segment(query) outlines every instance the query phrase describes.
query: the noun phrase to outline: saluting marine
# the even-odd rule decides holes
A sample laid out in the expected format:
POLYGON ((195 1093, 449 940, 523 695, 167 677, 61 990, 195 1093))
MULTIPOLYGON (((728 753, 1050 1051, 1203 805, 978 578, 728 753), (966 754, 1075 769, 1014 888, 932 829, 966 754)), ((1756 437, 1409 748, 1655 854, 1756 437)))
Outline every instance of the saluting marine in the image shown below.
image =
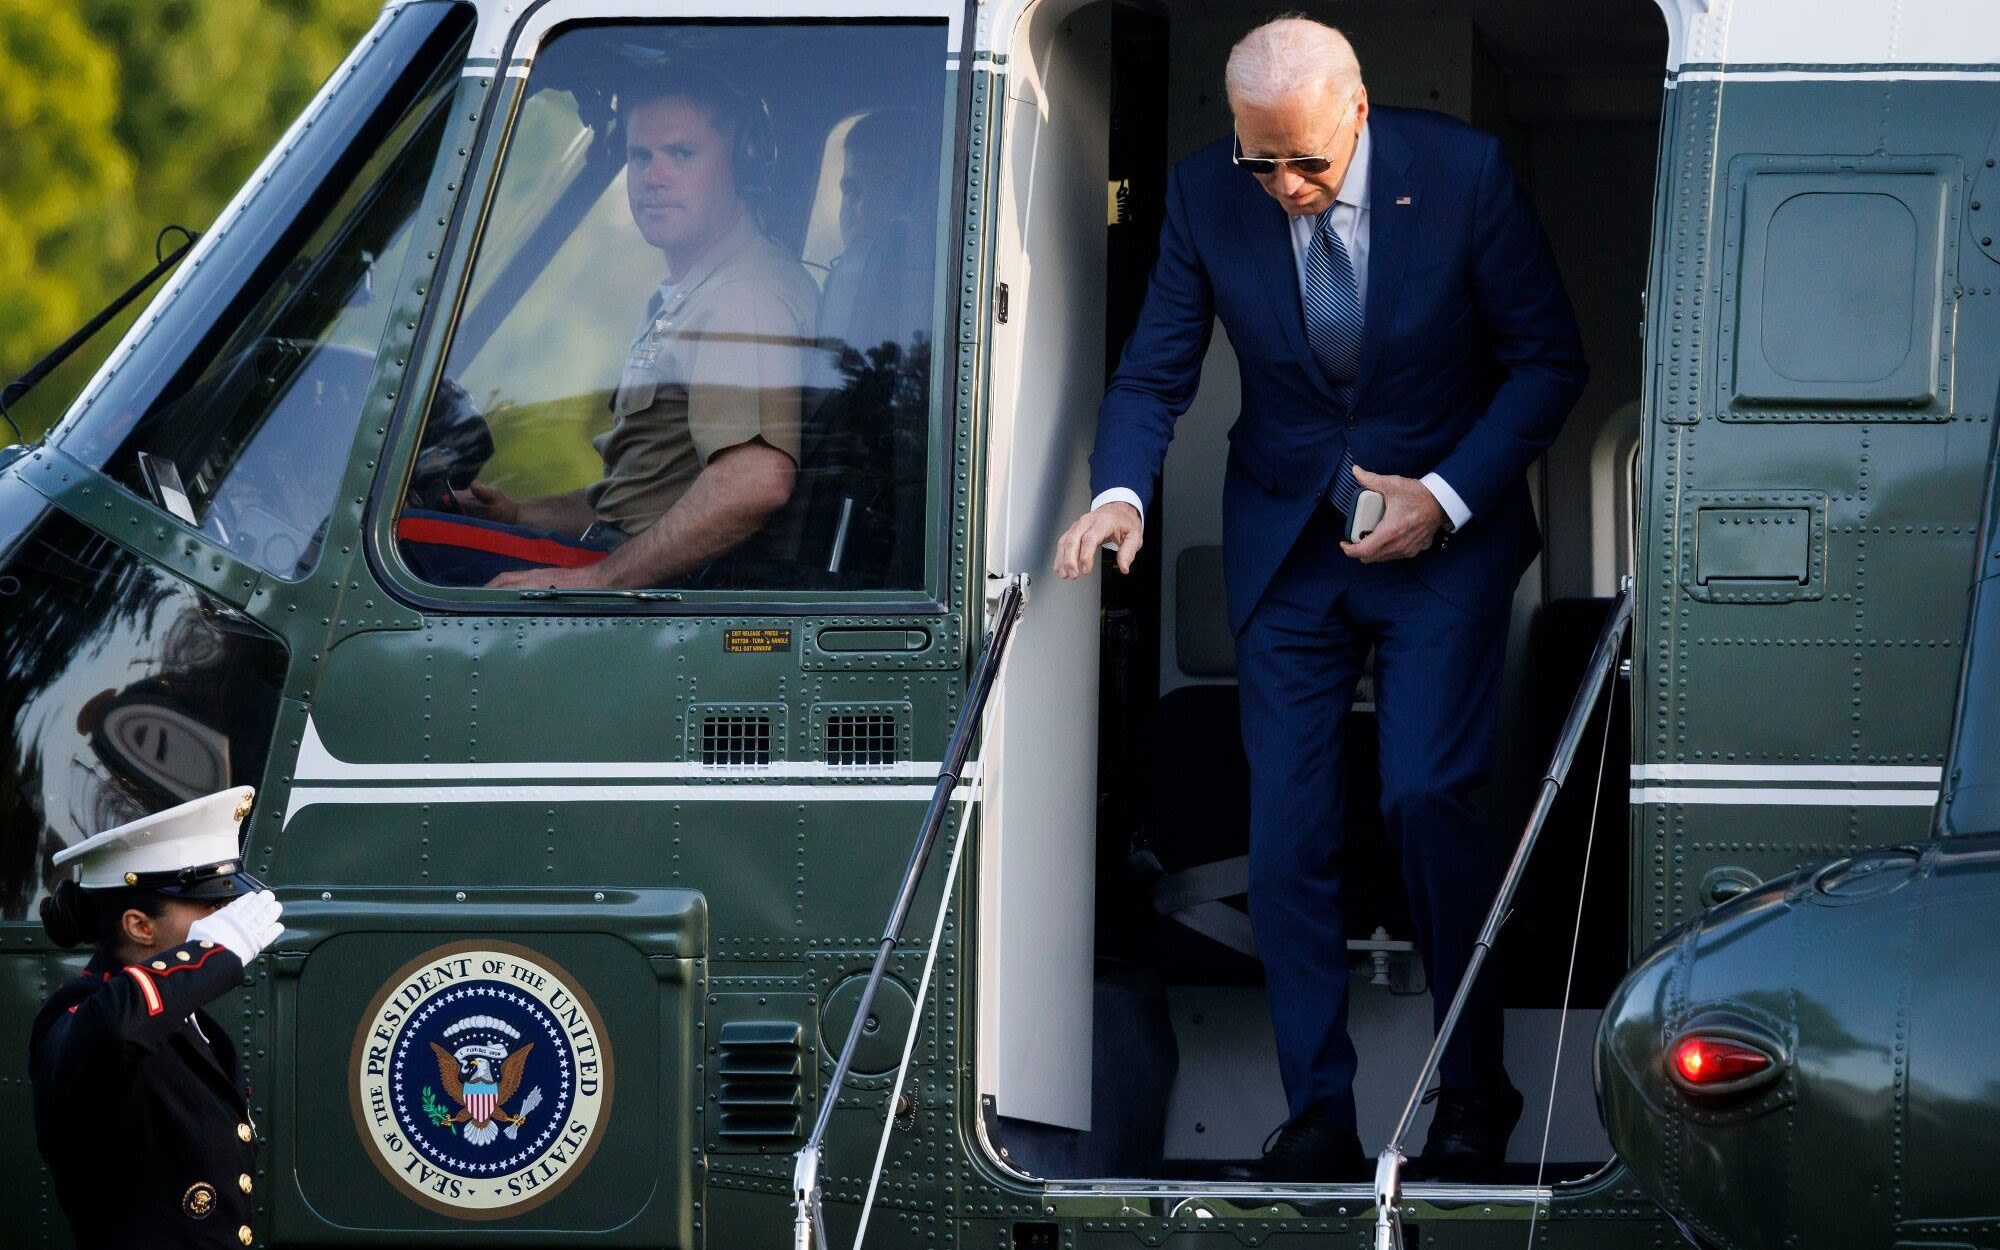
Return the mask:
POLYGON ((241 867, 237 833, 255 798, 251 787, 239 786, 103 832, 55 855, 55 867, 77 866, 78 879, 63 881, 40 908, 51 940, 66 948, 91 940, 96 949, 83 974, 59 986, 34 1021, 30 1051, 37 1142, 80 1250, 108 1247, 248 1246, 257 1144, 234 1048, 224 1030, 201 1008, 240 984, 244 967, 282 933, 279 900, 241 867), (108 1185, 104 1166, 107 1137, 119 1138, 119 1156, 136 1164, 108 1185))

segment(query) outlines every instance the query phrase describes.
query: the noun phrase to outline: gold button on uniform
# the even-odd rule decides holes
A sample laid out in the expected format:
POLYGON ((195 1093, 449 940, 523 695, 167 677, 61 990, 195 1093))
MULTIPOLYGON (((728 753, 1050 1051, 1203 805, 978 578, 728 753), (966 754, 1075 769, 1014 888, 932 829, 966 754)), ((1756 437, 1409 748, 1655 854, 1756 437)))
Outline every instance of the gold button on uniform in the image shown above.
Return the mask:
POLYGON ((163 961, 159 961, 155 960, 151 965, 152 968, 158 971, 164 971, 167 966, 163 961))
POLYGON ((252 1128, 247 1122, 238 1124, 237 1131, 237 1135, 240 1141, 248 1144, 252 1139, 252 1128))
POLYGON ((184 950, 176 951, 176 959, 182 962, 188 962, 191 958, 190 953, 184 950))
POLYGON ((251 1245, 253 1240, 253 1234, 251 1228, 247 1225, 243 1225, 239 1227, 237 1236, 240 1244, 247 1247, 251 1245))
POLYGON ((238 1182, 239 1188, 242 1193, 248 1196, 252 1191, 252 1177, 248 1174, 240 1174, 238 1182))

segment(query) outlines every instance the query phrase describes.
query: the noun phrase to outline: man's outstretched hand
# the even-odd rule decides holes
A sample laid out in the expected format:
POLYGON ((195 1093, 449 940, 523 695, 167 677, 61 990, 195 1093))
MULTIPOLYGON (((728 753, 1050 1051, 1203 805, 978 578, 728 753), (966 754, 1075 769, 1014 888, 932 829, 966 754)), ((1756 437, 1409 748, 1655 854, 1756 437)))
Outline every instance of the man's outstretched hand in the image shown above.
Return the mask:
POLYGON ((1139 510, 1127 502, 1110 502, 1081 516, 1059 539, 1056 546, 1054 569, 1059 577, 1068 580, 1093 572, 1097 551, 1107 543, 1115 544, 1118 569, 1127 574, 1143 544, 1143 523, 1139 510))

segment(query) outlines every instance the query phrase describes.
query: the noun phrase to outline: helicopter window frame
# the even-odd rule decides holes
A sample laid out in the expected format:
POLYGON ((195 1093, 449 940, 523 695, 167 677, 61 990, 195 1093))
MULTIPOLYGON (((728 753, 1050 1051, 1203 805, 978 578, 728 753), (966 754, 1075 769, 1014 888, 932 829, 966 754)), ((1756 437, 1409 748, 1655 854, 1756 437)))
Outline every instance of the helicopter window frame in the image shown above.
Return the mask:
MULTIPOLYGON (((368 506, 366 554, 380 582, 397 598, 419 609, 459 613, 557 615, 732 615, 750 611, 791 616, 938 616, 951 612, 960 556, 950 542, 963 493, 973 486, 963 467, 965 430, 954 394, 961 352, 958 286, 965 259, 966 139, 970 129, 973 75, 961 71, 967 26, 961 0, 893 0, 887 4, 829 3, 805 8, 783 3, 729 9, 711 0, 664 4, 640 16, 603 0, 541 0, 524 13, 495 59, 495 79, 525 84, 482 118, 468 171, 468 194, 455 205, 443 248, 448 261, 422 311, 416 349, 425 371, 398 401, 368 506), (499 590, 425 580, 404 558, 396 534, 424 431, 460 335, 470 327, 483 346, 504 319, 508 292, 528 289, 553 258, 553 250, 534 257, 536 234, 559 219, 561 200, 578 221, 611 184, 592 180, 587 160, 571 183, 551 197, 547 216, 522 235, 492 282, 480 284, 478 269, 521 120, 534 68, 550 42, 580 27, 769 26, 935 26, 944 31, 943 78, 932 229, 935 246, 930 277, 933 357, 928 378, 923 508, 909 532, 921 542, 913 584, 891 588, 674 586, 632 591, 561 593, 499 590)), ((607 171, 613 179, 624 169, 622 153, 607 171)))
MULTIPOLYGON (((308 375, 330 348, 349 355, 349 383, 358 392, 336 456, 344 467, 383 369, 381 341, 393 316, 373 284, 401 282, 413 259, 409 224, 439 176, 445 153, 441 140, 425 154, 425 131, 448 114, 476 35, 477 7, 465 0, 423 0, 387 11, 236 199, 224 209, 48 437, 48 442, 196 539, 283 582, 298 583, 314 576, 342 495, 338 478, 322 493, 296 493, 310 512, 325 511, 310 534, 298 531, 297 559, 280 559, 276 549, 245 551, 212 506, 225 496, 231 475, 253 454, 291 397, 292 383, 325 383, 308 375), (297 312, 342 252, 405 161, 419 199, 400 234, 390 234, 380 252, 359 251, 369 301, 382 300, 381 327, 360 342, 270 339, 296 367, 284 372, 286 386, 257 410, 197 431, 222 444, 227 463, 211 484, 188 481, 189 507, 176 508, 162 482, 198 477, 198 465, 163 458, 148 442, 202 416, 202 388, 224 389, 243 369, 220 358, 253 319, 272 325, 297 312), (140 452, 152 452, 153 469, 142 462, 140 452)), ((360 305, 349 304, 325 328, 334 329, 360 305)))

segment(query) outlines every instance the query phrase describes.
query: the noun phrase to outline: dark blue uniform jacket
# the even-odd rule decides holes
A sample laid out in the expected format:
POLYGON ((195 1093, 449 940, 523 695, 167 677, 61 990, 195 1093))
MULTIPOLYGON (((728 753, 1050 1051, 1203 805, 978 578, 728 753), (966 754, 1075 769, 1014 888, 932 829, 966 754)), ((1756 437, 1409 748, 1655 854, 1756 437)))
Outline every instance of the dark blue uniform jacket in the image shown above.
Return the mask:
POLYGON ((214 943, 189 942, 139 966, 97 961, 57 989, 34 1021, 29 1052, 37 1142, 81 1250, 138 1247, 237 1247, 249 1245, 256 1143, 233 1044, 201 1007, 240 985, 244 968, 235 954, 214 943))

